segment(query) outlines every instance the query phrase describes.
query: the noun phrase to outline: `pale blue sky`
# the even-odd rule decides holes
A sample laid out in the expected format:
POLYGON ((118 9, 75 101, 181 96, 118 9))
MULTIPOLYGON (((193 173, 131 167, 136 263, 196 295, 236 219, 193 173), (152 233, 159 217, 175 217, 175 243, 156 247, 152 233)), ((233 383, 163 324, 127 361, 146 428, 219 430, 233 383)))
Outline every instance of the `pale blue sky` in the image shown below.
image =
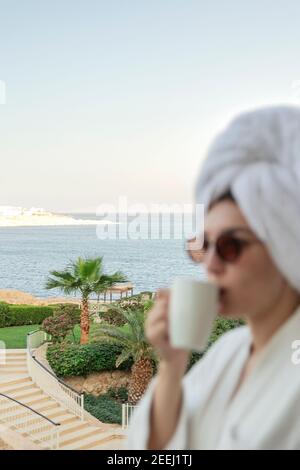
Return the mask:
POLYGON ((300 92, 293 91, 292 84, 300 79, 300 2, 296 0, 254 0, 250 2, 238 0, 105 0, 0 0, 0 80, 6 81, 7 103, 0 106, 0 205, 40 206, 52 210, 94 210, 100 203, 116 203, 118 195, 127 196, 129 203, 187 203, 192 201, 195 178, 208 143, 214 134, 237 112, 263 104, 300 102, 300 92))

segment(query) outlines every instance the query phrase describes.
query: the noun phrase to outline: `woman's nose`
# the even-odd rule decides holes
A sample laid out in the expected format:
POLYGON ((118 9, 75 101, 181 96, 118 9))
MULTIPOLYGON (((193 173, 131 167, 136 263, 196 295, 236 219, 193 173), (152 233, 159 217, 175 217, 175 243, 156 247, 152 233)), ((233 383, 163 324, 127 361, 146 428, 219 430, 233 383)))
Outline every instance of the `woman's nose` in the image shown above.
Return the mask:
POLYGON ((215 246, 210 246, 205 255, 203 261, 208 275, 209 274, 215 274, 222 273, 224 270, 224 262, 220 259, 215 250, 215 246))

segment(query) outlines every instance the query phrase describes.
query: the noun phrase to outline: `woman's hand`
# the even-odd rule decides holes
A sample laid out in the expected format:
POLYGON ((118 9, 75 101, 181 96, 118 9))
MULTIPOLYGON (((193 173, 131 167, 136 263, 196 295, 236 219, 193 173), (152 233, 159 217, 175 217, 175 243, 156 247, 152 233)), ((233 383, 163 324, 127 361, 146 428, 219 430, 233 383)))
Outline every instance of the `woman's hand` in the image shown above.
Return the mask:
POLYGON ((154 306, 152 308, 148 313, 147 319, 145 323, 145 333, 147 338, 154 348, 159 356, 161 360, 159 368, 164 370, 165 373, 170 373, 175 375, 181 379, 185 372, 187 367, 189 356, 189 352, 182 349, 176 349, 171 346, 169 335, 169 317, 168 313, 170 296, 170 289, 161 289, 158 290, 154 306))

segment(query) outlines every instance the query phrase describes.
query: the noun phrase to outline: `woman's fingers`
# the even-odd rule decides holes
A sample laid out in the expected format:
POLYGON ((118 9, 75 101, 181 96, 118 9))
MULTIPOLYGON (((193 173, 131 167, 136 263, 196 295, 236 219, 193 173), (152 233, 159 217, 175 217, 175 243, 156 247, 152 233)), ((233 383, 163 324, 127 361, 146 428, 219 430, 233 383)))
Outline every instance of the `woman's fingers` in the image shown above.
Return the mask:
POLYGON ((170 343, 169 328, 169 311, 170 289, 159 289, 155 298, 155 302, 152 308, 148 313, 145 325, 145 334, 147 339, 152 345, 158 354, 161 360, 168 364, 172 369, 179 370, 180 374, 184 373, 186 366, 188 357, 188 353, 182 350, 173 348, 170 343))
POLYGON ((154 345, 159 344, 160 340, 165 339, 165 341, 168 337, 168 326, 166 321, 162 319, 153 324, 148 329, 146 333, 147 339, 154 345))
POLYGON ((158 289, 156 293, 155 299, 159 300, 162 299, 169 299, 170 293, 170 289, 162 288, 163 289, 158 289))

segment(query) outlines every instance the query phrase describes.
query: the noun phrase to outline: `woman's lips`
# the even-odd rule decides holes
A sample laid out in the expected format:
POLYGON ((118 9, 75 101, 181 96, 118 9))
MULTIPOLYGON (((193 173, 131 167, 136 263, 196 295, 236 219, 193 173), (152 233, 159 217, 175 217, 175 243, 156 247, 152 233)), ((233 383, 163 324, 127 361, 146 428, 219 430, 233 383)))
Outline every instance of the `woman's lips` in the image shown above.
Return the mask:
POLYGON ((219 299, 223 298, 226 292, 226 289, 222 287, 220 288, 219 289, 219 299))
POLYGON ((218 304, 219 312, 223 310, 224 308, 226 292, 226 289, 224 288, 220 288, 219 291, 219 302, 218 304))

